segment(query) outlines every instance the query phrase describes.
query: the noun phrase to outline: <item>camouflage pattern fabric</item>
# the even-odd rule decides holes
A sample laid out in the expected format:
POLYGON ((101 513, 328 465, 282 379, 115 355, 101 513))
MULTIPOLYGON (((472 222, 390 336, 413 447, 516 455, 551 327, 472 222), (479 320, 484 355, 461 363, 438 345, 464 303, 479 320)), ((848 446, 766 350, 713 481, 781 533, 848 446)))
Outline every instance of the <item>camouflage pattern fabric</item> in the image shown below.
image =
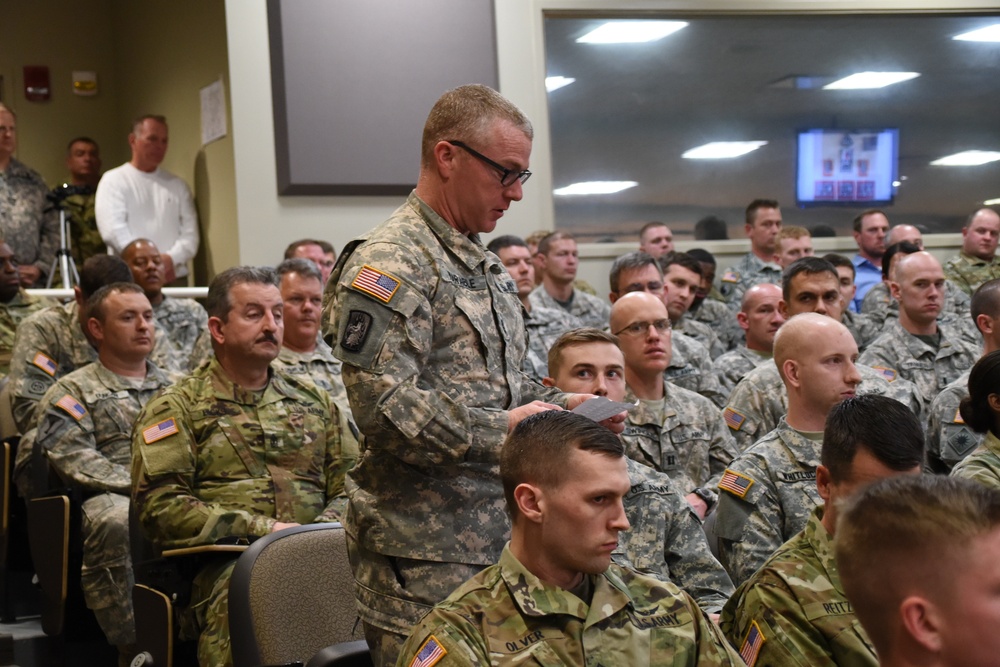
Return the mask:
POLYGON ((308 380, 327 392, 342 411, 350 412, 349 404, 342 377, 342 362, 333 356, 331 348, 323 341, 319 341, 315 349, 308 353, 300 353, 283 346, 278 357, 271 365, 287 374, 308 380))
POLYGON ((708 350, 710 358, 714 359, 725 353, 727 349, 723 344, 717 334, 707 325, 691 317, 689 313, 685 313, 677 322, 672 325, 673 331, 681 333, 699 342, 708 350))
POLYGON ((971 297, 975 290, 985 282, 1000 277, 1000 260, 995 256, 988 261, 961 252, 943 264, 943 268, 946 279, 957 288, 971 297))
MULTIPOLYGON (((664 383, 665 393, 661 411, 656 413, 648 402, 642 401, 628 412, 622 437, 627 456, 671 477, 683 494, 687 494, 699 487, 715 488, 723 472, 739 451, 717 407, 707 399, 687 390, 664 383)), ((625 401, 634 402, 636 397, 628 390, 625 401)))
POLYGON ((740 308, 743 296, 749 288, 762 283, 769 283, 781 285, 782 269, 779 265, 773 262, 765 262, 757 257, 753 252, 749 252, 734 266, 727 269, 722 275, 720 282, 720 292, 725 298, 730 311, 737 312, 740 308))
POLYGON ((207 345, 199 340, 211 337, 207 327, 208 315, 202 306, 192 299, 176 299, 165 296, 159 304, 153 307, 156 324, 156 341, 150 359, 173 379, 179 379, 195 369, 208 358, 204 353, 212 348, 209 340, 207 345))
MULTIPOLYGON (((775 363, 771 359, 749 372, 733 391, 723 412, 723 416, 741 449, 745 450, 776 427, 781 419, 787 412, 787 390, 782 382, 775 363)), ((897 376, 890 382, 885 374, 862 364, 856 364, 862 379, 856 390, 858 394, 875 394, 884 395, 899 401, 908 407, 916 416, 921 417, 924 405, 916 387, 910 382, 897 376)))
POLYGON ((964 421, 959 412, 959 406, 962 400, 969 396, 968 383, 970 371, 966 372, 944 388, 932 402, 927 411, 926 446, 928 471, 939 474, 948 474, 954 466, 979 447, 985 436, 972 430, 964 421))
POLYGON ((569 308, 565 308, 546 291, 544 285, 540 285, 528 296, 533 309, 542 308, 560 309, 572 315, 582 322, 584 326, 605 330, 609 327, 610 305, 606 300, 579 290, 574 289, 572 302, 569 308))
POLYGON ((0 235, 13 251, 15 256, 22 265, 34 265, 42 271, 38 284, 43 285, 59 246, 59 222, 57 213, 52 210, 45 212, 49 207, 46 197, 49 191, 41 177, 37 172, 12 157, 7 167, 0 175, 0 235))
POLYGON ((61 306, 43 309, 24 319, 19 326, 16 334, 9 375, 14 419, 21 433, 26 433, 37 421, 37 404, 49 388, 60 378, 96 360, 98 356, 97 352, 86 338, 80 325, 77 305, 74 301, 61 306))
POLYGON ((915 384, 925 405, 929 405, 943 388, 972 367, 981 355, 981 347, 974 347, 963 340, 955 329, 942 322, 937 325, 941 335, 940 343, 937 349, 904 329, 897 319, 889 324, 885 332, 873 341, 859 357, 859 362, 887 374, 894 374, 915 384))
POLYGON ((100 254, 107 254, 107 247, 97 228, 95 209, 95 193, 85 194, 80 193, 68 196, 64 200, 66 216, 70 223, 71 253, 79 270, 86 258, 100 254))
POLYGON ((523 365, 524 372, 533 379, 540 383, 548 374, 548 351, 558 338, 567 331, 582 327, 583 323, 579 319, 560 308, 556 309, 533 307, 531 311, 524 314, 524 322, 527 334, 527 347, 523 365))
POLYGON ((717 358, 713 363, 718 381, 723 393, 728 397, 739 382, 752 370, 763 363, 769 361, 773 358, 771 354, 764 353, 749 349, 745 346, 741 346, 717 358))
POLYGON ((589 605, 572 593, 544 583, 531 573, 505 547, 498 563, 472 578, 428 614, 412 632, 396 664, 400 667, 422 665, 572 665, 591 667, 602 665, 685 665, 705 667, 743 664, 737 653, 729 647, 721 633, 688 595, 669 583, 613 565, 601 575, 589 575, 592 595, 589 605), (442 657, 421 663, 422 656, 432 654, 439 646, 442 657))
POLYGON ((721 408, 725 406, 727 397, 720 386, 707 350, 702 344, 679 332, 671 333, 672 339, 672 351, 671 360, 664 374, 664 379, 674 385, 702 395, 721 408))
POLYGON ((857 313, 846 309, 842 314, 841 321, 852 335, 860 351, 862 351, 876 338, 882 333, 883 320, 878 320, 867 314, 857 313))
POLYGON ((718 291, 714 287, 709 296, 694 310, 690 314, 697 321, 708 325, 717 335, 726 350, 730 351, 745 344, 745 332, 740 328, 735 316, 735 312, 728 308, 718 291))
MULTIPOLYGON (((887 284, 883 281, 873 286, 866 295, 862 302, 861 313, 869 316, 880 325, 887 319, 898 319, 899 304, 891 296, 887 284)), ((954 284, 946 280, 941 314, 950 314, 962 318, 968 318, 970 313, 970 296, 965 293, 954 284)))
POLYGON ((816 508, 810 516, 804 529, 787 542, 749 579, 741 586, 725 607, 719 624, 732 646, 740 649, 751 632, 752 623, 763 637, 761 647, 749 665, 772 665, 810 667, 865 666, 879 667, 874 647, 857 618, 842 586, 834 557, 833 538, 821 523, 823 508, 816 508))
POLYGON ((719 551, 720 560, 735 583, 739 585, 751 576, 781 545, 804 527, 813 509, 823 503, 816 488, 816 468, 820 463, 821 440, 814 440, 791 428, 782 417, 776 429, 752 446, 731 463, 721 483, 715 532, 720 539, 719 551))
POLYGON ((971 479, 993 488, 1000 488, 1000 440, 991 432, 986 434, 980 446, 967 457, 955 465, 950 474, 955 477, 971 479))
POLYGON ((30 315, 57 303, 50 299, 30 295, 22 289, 12 300, 6 303, 0 303, 0 378, 9 374, 12 357, 16 331, 21 322, 30 315))
POLYGON ((619 534, 617 549, 612 553, 612 560, 619 565, 672 583, 690 595, 702 610, 717 614, 735 589, 728 575, 711 552, 700 520, 670 477, 651 468, 626 458, 631 487, 623 501, 626 514, 631 526, 629 530, 619 534))

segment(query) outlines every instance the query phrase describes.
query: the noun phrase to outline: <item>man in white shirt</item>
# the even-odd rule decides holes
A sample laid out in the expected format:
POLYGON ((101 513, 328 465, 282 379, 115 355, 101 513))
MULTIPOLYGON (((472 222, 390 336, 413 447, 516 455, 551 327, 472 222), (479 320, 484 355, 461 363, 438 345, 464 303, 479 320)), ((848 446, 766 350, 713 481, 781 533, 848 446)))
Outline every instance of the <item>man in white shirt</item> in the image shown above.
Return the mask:
POLYGON ((189 274, 187 264, 196 254, 199 244, 197 217, 191 192, 183 180, 159 167, 165 156, 168 144, 168 128, 164 116, 146 115, 136 120, 128 138, 132 156, 130 161, 105 173, 97 189, 95 204, 98 228, 106 244, 117 254, 138 237, 150 239, 160 250, 168 284, 189 274))

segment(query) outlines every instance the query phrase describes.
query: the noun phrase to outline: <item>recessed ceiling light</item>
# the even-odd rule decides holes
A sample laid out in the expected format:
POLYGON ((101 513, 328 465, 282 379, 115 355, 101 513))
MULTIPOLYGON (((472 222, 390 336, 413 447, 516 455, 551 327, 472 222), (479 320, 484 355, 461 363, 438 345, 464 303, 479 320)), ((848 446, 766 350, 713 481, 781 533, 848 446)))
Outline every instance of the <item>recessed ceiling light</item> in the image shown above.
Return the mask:
POLYGON ((992 206, 1000 204, 1000 198, 993 198, 995 199, 991 199, 983 201, 983 205, 988 206, 992 206))
POLYGON ((551 92, 575 82, 575 78, 560 76, 549 76, 551 77, 546 77, 545 82, 547 92, 551 92))
POLYGON ((943 166, 976 166, 1000 160, 1000 152, 993 151, 969 150, 940 158, 931 162, 930 165, 943 166))
POLYGON ((607 22, 577 39, 578 43, 604 44, 623 43, 640 43, 658 40, 686 27, 689 23, 681 21, 626 20, 607 22))
POLYGON ((897 188, 901 186, 902 184, 902 182, 898 180, 894 180, 892 183, 892 186, 897 188))
POLYGON ((827 89, 863 89, 880 88, 918 77, 921 74, 914 72, 873 72, 869 71, 856 73, 828 84, 822 88, 827 89))
POLYGON ((735 141, 733 142, 712 142, 689 150, 682 154, 682 158, 695 159, 721 159, 738 157, 751 152, 767 144, 767 141, 735 141))
POLYGON ((994 24, 982 28, 958 35, 952 38, 955 40, 983 42, 1000 42, 1000 24, 994 24))
POLYGON ((634 181, 592 181, 575 183, 565 187, 557 189, 553 191, 555 195, 579 195, 612 194, 637 186, 639 184, 634 181))

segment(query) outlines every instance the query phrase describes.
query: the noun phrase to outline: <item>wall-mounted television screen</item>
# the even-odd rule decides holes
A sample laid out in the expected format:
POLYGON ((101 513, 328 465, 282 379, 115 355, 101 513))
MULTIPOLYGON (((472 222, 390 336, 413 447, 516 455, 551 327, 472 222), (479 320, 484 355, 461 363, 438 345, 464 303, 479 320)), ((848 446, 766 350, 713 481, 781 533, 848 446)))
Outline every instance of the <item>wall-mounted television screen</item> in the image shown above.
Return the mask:
POLYGON ((892 203, 898 171, 898 129, 849 130, 833 129, 809 129, 799 131, 797 144, 796 197, 798 206, 852 206, 864 208, 892 203))

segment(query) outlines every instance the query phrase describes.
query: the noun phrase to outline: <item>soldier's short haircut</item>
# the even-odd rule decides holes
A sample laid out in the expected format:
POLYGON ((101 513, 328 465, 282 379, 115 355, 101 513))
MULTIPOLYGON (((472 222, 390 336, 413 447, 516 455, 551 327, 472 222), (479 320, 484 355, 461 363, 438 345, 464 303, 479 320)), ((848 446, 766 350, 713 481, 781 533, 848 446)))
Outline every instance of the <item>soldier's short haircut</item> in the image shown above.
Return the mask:
POLYGON ((812 237, 811 233, 806 228, 799 226, 783 226, 778 233, 776 239, 776 251, 780 251, 782 241, 787 238, 793 239, 797 239, 805 237, 812 237))
POLYGON ((300 239, 292 242, 286 247, 283 258, 287 260, 295 257, 295 252, 301 247, 311 245, 321 246, 317 240, 307 238, 305 239, 300 239))
POLYGON ((296 273, 304 277, 318 279, 322 285, 323 280, 321 272, 314 262, 309 259, 298 257, 283 260, 276 269, 277 276, 279 281, 286 275, 292 273, 296 273))
POLYGON ((103 324, 105 322, 106 314, 104 306, 107 299, 111 294, 116 293, 126 294, 131 293, 144 294, 144 290, 137 284, 130 282, 115 282, 101 287, 92 294, 87 301, 87 311, 88 317, 93 317, 103 324))
POLYGON ((423 129, 421 163, 425 167, 434 163, 434 148, 440 141, 455 140, 465 142, 480 152, 489 155, 488 134, 496 121, 507 121, 522 131, 529 140, 533 138, 533 125, 519 108, 495 90, 481 84, 473 84, 458 87, 445 93, 436 101, 427 118, 423 129))
POLYGON ((1000 318, 1000 278, 990 280, 985 282, 976 289, 972 296, 970 304, 970 311, 972 319, 978 328, 977 320, 979 315, 986 315, 992 318, 1000 318))
POLYGON ((876 214, 881 214, 887 218, 889 218, 882 209, 871 208, 863 211, 854 218, 852 222, 853 226, 853 231, 860 233, 862 230, 862 226, 864 218, 876 214))
POLYGON ((556 378, 562 368, 564 351, 568 348, 577 345, 595 343, 608 343, 620 348, 619 339, 615 336, 605 331, 594 328, 578 328, 566 332, 560 336, 550 348, 548 353, 547 364, 549 377, 556 378))
POLYGON ((699 261, 686 252, 670 252, 660 257, 658 261, 663 274, 666 275, 670 266, 674 265, 678 265, 695 273, 700 277, 703 277, 703 271, 699 261))
POLYGON ((852 277, 856 277, 856 269, 851 260, 843 255, 836 253, 829 253, 822 256, 822 259, 826 260, 836 268, 842 267, 851 269, 852 277))
POLYGON ((998 416, 990 406, 989 399, 991 394, 1000 393, 1000 349, 981 357, 971 369, 968 384, 969 395, 962 400, 958 409, 965 424, 978 433, 984 433, 991 431, 996 435, 1000 434, 1000 429, 997 425, 998 416))
POLYGON ((669 231, 669 226, 663 222, 655 221, 644 223, 639 232, 639 237, 641 241, 648 230, 660 227, 667 228, 669 231))
POLYGON ((688 255, 694 258, 701 264, 708 264, 712 266, 717 266, 717 261, 714 255, 706 249, 700 248, 693 248, 686 251, 688 255))
POLYGON ((487 249, 495 254, 499 254, 499 251, 511 247, 521 247, 528 248, 527 243, 520 237, 513 235, 502 235, 491 240, 487 245, 487 249))
POLYGON ((142 124, 147 120, 152 120, 166 126, 168 125, 166 117, 163 115, 149 114, 145 114, 135 118, 132 122, 132 134, 138 134, 141 129, 142 124))
POLYGON ((889 272, 892 263, 892 258, 898 254, 902 254, 906 255, 921 252, 920 248, 916 244, 909 241, 901 241, 887 247, 883 255, 882 262, 882 275, 884 280, 890 279, 889 272))
POLYGON ((116 256, 99 254, 89 257, 84 263, 79 272, 80 276, 80 282, 79 286, 84 299, 88 300, 97 290, 106 285, 119 282, 134 282, 131 271, 126 263, 121 258, 116 256))
POLYGON ((321 248, 323 252, 331 254, 336 255, 335 247, 330 243, 322 239, 314 239, 313 242, 321 248))
POLYGON ((609 275, 610 290, 614 293, 619 293, 619 280, 622 272, 642 269, 648 266, 653 266, 659 273, 663 274, 656 260, 650 255, 641 251, 634 251, 620 256, 615 259, 610 270, 609 275))
POLYGON ((754 199, 747 207, 745 211, 745 216, 746 224, 753 226, 756 220, 757 210, 764 208, 779 208, 779 204, 776 200, 768 199, 754 199))
POLYGON ((821 450, 821 462, 829 470, 832 481, 838 483, 850 480, 852 464, 859 449, 864 449, 889 469, 902 472, 921 466, 924 459, 924 433, 919 421, 909 408, 894 399, 879 395, 867 394, 846 399, 834 407, 827 416, 821 450))
POLYGON ((550 488, 559 486, 566 478, 566 463, 571 449, 598 452, 612 459, 618 459, 624 457, 624 445, 618 436, 590 419, 566 410, 552 410, 534 414, 522 420, 508 436, 503 445, 500 454, 500 474, 509 515, 516 521, 518 512, 514 491, 519 484, 527 483, 550 488))
POLYGON ((788 304, 791 300, 791 287, 792 281, 797 275, 804 274, 812 275, 826 273, 830 274, 839 283, 839 276, 833 264, 822 258, 814 256, 808 256, 797 259, 785 269, 782 276, 782 292, 784 301, 788 304))
POLYGON ((951 573, 967 570, 967 557, 974 547, 973 542, 1000 529, 1000 491, 972 480, 936 475, 902 475, 887 478, 865 488, 845 501, 836 526, 835 555, 842 583, 858 618, 881 656, 888 652, 902 601, 913 594, 931 600, 946 600, 952 592, 951 573))
POLYGON ((232 288, 241 284, 257 284, 278 287, 277 275, 271 267, 236 266, 226 270, 216 276, 210 284, 205 303, 205 307, 209 317, 216 317, 227 323, 232 305, 230 295, 232 288))
POLYGON ((70 140, 67 145, 67 153, 70 153, 74 144, 79 143, 84 143, 92 145, 96 148, 99 147, 96 141, 89 137, 85 136, 79 136, 70 140))
POLYGON ((537 247, 541 241, 543 239, 547 236, 552 233, 550 230, 538 230, 525 237, 525 242, 530 246, 534 245, 537 253, 537 247))
POLYGON ((562 231, 556 231, 544 236, 538 243, 537 254, 548 255, 552 244, 557 241, 566 240, 571 240, 575 242, 575 238, 570 232, 562 231))

